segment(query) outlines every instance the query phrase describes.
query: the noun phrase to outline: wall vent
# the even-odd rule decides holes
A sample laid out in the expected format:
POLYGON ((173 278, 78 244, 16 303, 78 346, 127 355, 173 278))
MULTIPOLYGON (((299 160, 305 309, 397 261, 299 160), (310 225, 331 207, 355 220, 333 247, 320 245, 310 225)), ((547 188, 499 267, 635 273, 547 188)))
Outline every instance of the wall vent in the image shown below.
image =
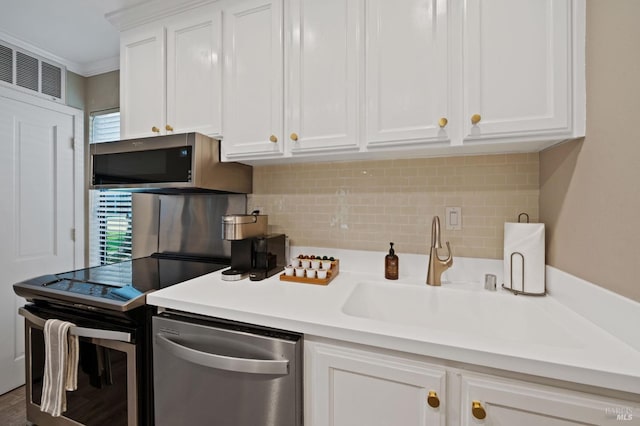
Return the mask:
POLYGON ((57 102, 64 102, 66 71, 64 66, 0 40, 0 84, 33 94, 39 95, 57 102))

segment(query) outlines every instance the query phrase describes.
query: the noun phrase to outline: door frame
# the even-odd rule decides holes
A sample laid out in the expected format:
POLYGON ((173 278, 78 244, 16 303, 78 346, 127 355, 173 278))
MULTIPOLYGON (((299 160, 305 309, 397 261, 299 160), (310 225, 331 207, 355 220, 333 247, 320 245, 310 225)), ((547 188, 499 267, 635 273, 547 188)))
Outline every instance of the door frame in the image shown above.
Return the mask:
POLYGON ((73 263, 75 269, 85 266, 85 237, 86 209, 85 203, 86 189, 84 168, 84 111, 79 109, 64 105, 36 96, 20 92, 10 88, 0 86, 0 99, 5 98, 50 110, 60 113, 72 116, 73 120, 74 140, 73 178, 74 182, 73 195, 73 225, 75 230, 73 263))

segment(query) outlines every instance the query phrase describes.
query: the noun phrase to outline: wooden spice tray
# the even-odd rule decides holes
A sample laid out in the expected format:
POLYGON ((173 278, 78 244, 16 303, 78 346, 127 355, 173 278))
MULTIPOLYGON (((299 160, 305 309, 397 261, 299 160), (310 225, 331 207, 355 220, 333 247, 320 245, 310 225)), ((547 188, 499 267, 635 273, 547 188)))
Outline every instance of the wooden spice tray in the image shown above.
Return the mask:
POLYGON ((284 272, 280 276, 280 280, 283 281, 302 283, 320 285, 328 285, 339 273, 339 259, 335 259, 332 263, 331 268, 327 272, 327 278, 323 279, 315 278, 302 277, 290 276, 286 276, 284 272))

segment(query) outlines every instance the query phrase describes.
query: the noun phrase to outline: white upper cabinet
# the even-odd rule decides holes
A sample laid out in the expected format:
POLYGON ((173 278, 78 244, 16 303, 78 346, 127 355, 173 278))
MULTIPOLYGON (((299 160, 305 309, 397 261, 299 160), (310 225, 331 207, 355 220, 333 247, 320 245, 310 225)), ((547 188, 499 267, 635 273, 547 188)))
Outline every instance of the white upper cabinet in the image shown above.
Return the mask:
POLYGON ((219 135, 221 131, 221 76, 222 72, 221 61, 221 11, 209 8, 194 11, 181 15, 167 26, 166 60, 167 64, 167 108, 167 123, 176 132, 196 131, 208 135, 219 135))
POLYGON ((367 0, 366 25, 366 139, 369 147, 412 143, 445 142, 449 139, 446 124, 451 112, 449 107, 451 100, 450 90, 452 77, 449 64, 448 23, 450 18, 446 0, 405 0, 399 1, 367 0))
POLYGON ((362 65, 363 52, 361 35, 364 0, 292 0, 287 3, 290 7, 285 13, 286 22, 285 67, 286 97, 285 108, 285 125, 288 150, 294 154, 302 152, 344 149, 357 149, 359 145, 359 97, 361 92, 358 83, 362 65))
POLYGON ((164 21, 150 24, 123 32, 121 36, 121 137, 132 138, 179 132, 197 131, 209 135, 220 135, 221 111, 221 71, 220 66, 221 50, 221 12, 208 5, 172 17, 164 21))
POLYGON ((122 137, 133 137, 187 131, 223 136, 222 160, 253 162, 285 162, 294 159, 356 159, 537 151, 564 140, 585 135, 585 0, 218 0, 122 33, 121 62, 122 137))
POLYGON ((223 129, 224 141, 222 145, 223 155, 228 158, 241 158, 250 157, 265 158, 281 156, 284 152, 283 115, 283 21, 282 0, 248 0, 229 3, 223 9, 224 95, 223 129))
POLYGON ((572 77, 572 0, 465 0, 463 14, 464 30, 463 45, 464 111, 463 115, 465 143, 475 140, 493 140, 503 138, 543 138, 547 136, 556 136, 561 139, 573 136, 572 121, 573 82, 572 77))
POLYGON ((164 28, 157 26, 138 28, 121 34, 120 62, 120 98, 121 120, 121 138, 132 138, 156 134, 151 128, 160 129, 166 121, 165 98, 165 67, 164 28))
POLYGON ((225 70, 224 77, 224 134, 223 153, 228 158, 271 158, 319 151, 348 149, 357 150, 359 146, 359 88, 358 84, 362 58, 361 39, 363 0, 291 0, 286 2, 287 10, 283 10, 283 1, 256 1, 248 0, 223 8, 225 70))

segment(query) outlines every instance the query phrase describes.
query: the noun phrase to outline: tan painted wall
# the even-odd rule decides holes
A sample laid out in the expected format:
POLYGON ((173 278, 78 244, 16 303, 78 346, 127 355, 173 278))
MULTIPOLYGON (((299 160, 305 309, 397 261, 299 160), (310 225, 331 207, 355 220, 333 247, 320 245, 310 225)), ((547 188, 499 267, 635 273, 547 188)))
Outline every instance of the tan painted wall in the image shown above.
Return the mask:
MULTIPOLYGON (((89 183, 89 149, 88 149, 90 129, 89 125, 91 113, 119 108, 119 70, 114 71, 85 78, 84 104, 85 132, 85 182, 89 183)), ((89 220, 87 220, 85 226, 85 234, 87 237, 85 241, 85 260, 88 265, 89 258, 89 220)), ((89 197, 85 197, 87 212, 88 210, 89 197)))
POLYGON ((261 166, 254 168, 254 192, 249 198, 249 210, 261 207, 268 216, 272 231, 289 234, 292 244, 336 248, 383 251, 388 249, 388 243, 393 241, 398 254, 407 253, 427 254, 430 245, 431 222, 434 215, 440 215, 443 241, 449 240, 455 256, 502 258, 504 221, 516 221, 518 213, 526 211, 535 221, 538 217, 539 173, 539 155, 534 154, 494 155, 443 158, 261 166), (463 229, 458 231, 447 231, 444 227, 445 206, 462 207, 463 229))
POLYGON ((67 71, 66 76, 66 105, 79 109, 84 109, 85 105, 85 92, 86 78, 80 75, 74 73, 70 71, 67 71))
POLYGON ((586 45, 587 89, 587 133, 586 139, 569 143, 540 153, 540 217, 547 225, 547 263, 640 302, 640 46, 640 0, 587 0, 587 41, 586 45))

